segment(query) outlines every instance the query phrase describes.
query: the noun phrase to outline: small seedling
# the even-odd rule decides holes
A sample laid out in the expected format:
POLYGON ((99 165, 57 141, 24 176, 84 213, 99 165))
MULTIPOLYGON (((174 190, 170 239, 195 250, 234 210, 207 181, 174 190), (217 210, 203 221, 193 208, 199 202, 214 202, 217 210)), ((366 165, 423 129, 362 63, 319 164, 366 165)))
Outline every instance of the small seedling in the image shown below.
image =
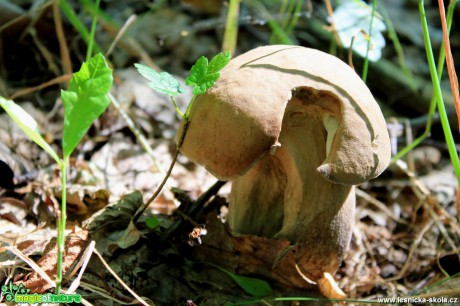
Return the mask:
POLYGON ((231 52, 223 52, 214 56, 210 62, 205 56, 200 57, 190 70, 190 74, 186 79, 186 85, 193 87, 192 92, 194 94, 186 109, 185 113, 180 110, 173 98, 183 91, 179 83, 173 76, 166 72, 159 73, 149 67, 139 64, 134 64, 140 73, 151 82, 147 84, 157 92, 169 95, 176 111, 183 120, 184 126, 178 138, 177 148, 170 166, 162 182, 154 193, 138 210, 132 218, 132 222, 136 221, 159 194, 166 183, 177 159, 178 154, 186 134, 189 118, 191 108, 197 96, 204 93, 213 86, 216 81, 220 78, 220 72, 229 62, 231 58, 231 52))
POLYGON ((17 125, 25 132, 28 137, 48 153, 55 161, 60 168, 62 184, 62 193, 61 210, 57 225, 58 229, 58 249, 56 283, 56 293, 60 292, 62 281, 62 267, 65 237, 66 219, 66 182, 70 156, 88 130, 91 125, 105 110, 111 101, 106 96, 113 82, 112 71, 108 67, 104 57, 99 53, 86 62, 82 64, 80 71, 75 73, 70 81, 69 90, 61 92, 61 97, 65 108, 62 145, 63 151, 63 159, 60 159, 58 155, 52 148, 43 138, 40 133, 37 122, 25 111, 21 107, 10 100, 0 97, 0 104, 17 125))

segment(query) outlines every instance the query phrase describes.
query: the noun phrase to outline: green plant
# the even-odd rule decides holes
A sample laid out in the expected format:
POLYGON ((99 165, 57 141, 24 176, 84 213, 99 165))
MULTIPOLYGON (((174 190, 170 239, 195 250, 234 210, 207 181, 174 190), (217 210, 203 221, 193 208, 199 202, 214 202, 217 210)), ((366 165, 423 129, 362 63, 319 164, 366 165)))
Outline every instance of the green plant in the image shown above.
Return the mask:
POLYGON ((242 0, 230 0, 225 29, 222 47, 222 50, 231 52, 231 54, 234 54, 236 48, 238 32, 238 22, 240 2, 242 0))
MULTIPOLYGON (((430 133, 437 104, 437 97, 436 93, 434 93, 431 100, 428 114, 428 118, 424 132, 417 138, 413 142, 402 149, 392 158, 392 163, 403 157, 407 154, 417 146, 425 139, 430 135, 430 133)), ((445 48, 444 44, 442 44, 439 55, 436 72, 438 76, 442 76, 446 56, 445 55, 445 48)), ((449 33, 452 25, 453 15, 455 7, 457 0, 453 0, 455 1, 451 1, 449 5, 446 20, 447 18, 447 32, 449 33)), ((425 42, 429 45, 430 43, 429 39, 425 42)), ((429 37, 429 32, 427 37, 429 37)))
POLYGON ((62 264, 64 249, 66 221, 66 196, 67 174, 70 156, 84 136, 93 122, 102 114, 111 101, 106 96, 113 82, 112 73, 111 69, 107 65, 105 59, 101 54, 97 54, 86 62, 82 64, 80 71, 75 73, 71 79, 68 91, 62 90, 61 95, 64 106, 64 125, 62 141, 63 157, 61 160, 58 155, 43 138, 40 133, 37 122, 26 112, 21 107, 10 100, 0 97, 0 104, 17 125, 25 132, 28 137, 43 149, 53 158, 60 169, 61 175, 62 190, 60 215, 57 220, 58 233, 57 242, 58 247, 56 281, 56 293, 60 292, 62 281, 62 264))
MULTIPOLYGON (((428 30, 428 23, 426 19, 424 3, 424 0, 419 0, 420 17, 423 30, 423 40, 425 44, 425 48, 432 82, 434 90, 434 95, 430 109, 430 114, 427 125, 427 129, 423 135, 416 139, 412 145, 404 149, 394 157, 394 159, 399 158, 419 144, 429 133, 435 110, 435 105, 437 105, 441 121, 442 127, 446 141, 447 147, 454 170, 457 177, 457 181, 460 187, 460 162, 449 122, 441 91, 441 86, 439 80, 442 73, 442 67, 444 66, 445 52, 445 45, 441 50, 440 59, 438 63, 438 67, 437 71, 433 53, 433 49, 431 47, 430 34, 428 30)), ((456 1, 452 1, 449 7, 447 17, 449 30, 452 23, 453 10, 456 1)))
POLYGON ((232 54, 228 51, 214 56, 210 62, 205 56, 200 57, 192 67, 190 71, 190 75, 186 78, 186 85, 191 86, 192 90, 193 96, 187 107, 185 112, 181 111, 173 98, 184 91, 181 86, 173 76, 166 72, 159 73, 149 67, 139 64, 134 64, 140 74, 150 81, 148 84, 150 87, 158 92, 169 95, 176 111, 183 120, 184 128, 181 134, 178 138, 177 148, 170 166, 163 180, 153 195, 140 207, 133 217, 130 226, 137 220, 159 194, 166 183, 177 159, 178 154, 186 133, 189 120, 190 111, 192 106, 198 95, 205 93, 220 78, 220 72, 229 62, 232 54))

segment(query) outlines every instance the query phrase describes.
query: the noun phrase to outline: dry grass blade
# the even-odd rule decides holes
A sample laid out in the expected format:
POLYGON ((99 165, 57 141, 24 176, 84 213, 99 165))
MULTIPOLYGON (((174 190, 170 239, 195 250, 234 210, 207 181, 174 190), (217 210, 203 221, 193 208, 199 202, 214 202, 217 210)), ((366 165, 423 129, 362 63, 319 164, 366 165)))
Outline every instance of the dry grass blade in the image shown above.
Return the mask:
POLYGON ((67 289, 67 293, 73 293, 79 287, 80 281, 86 268, 90 258, 94 251, 95 245, 95 241, 92 241, 86 249, 81 259, 77 265, 70 274, 66 277, 66 281, 75 274, 76 271, 81 267, 80 271, 77 277, 72 283, 68 290, 67 289))
POLYGON ((137 18, 137 16, 135 15, 131 15, 124 24, 120 30, 117 34, 115 38, 109 48, 106 54, 106 57, 108 57, 112 52, 114 48, 123 35, 129 27, 130 26, 132 25, 137 18))
POLYGON ((430 229, 434 222, 434 220, 429 220, 427 224, 423 227, 412 244, 410 248, 409 254, 407 255, 407 259, 404 264, 397 276, 386 279, 387 282, 394 281, 399 279, 403 277, 410 264, 410 260, 417 249, 424 236, 426 232, 430 229))
POLYGON ((375 206, 382 211, 389 217, 393 220, 399 223, 405 224, 408 223, 404 220, 401 220, 397 217, 394 214, 391 210, 387 208, 385 204, 379 201, 362 190, 358 188, 356 188, 356 194, 357 196, 362 198, 368 202, 369 203, 375 206))
POLYGON ((115 278, 128 292, 132 295, 143 305, 148 306, 148 304, 130 288, 129 287, 129 286, 125 284, 111 268, 103 258, 101 254, 96 250, 98 249, 94 249, 94 253, 98 256, 102 263, 106 268, 115 278))
POLYGON ((80 284, 82 288, 83 288, 86 290, 100 295, 106 299, 114 302, 117 304, 121 305, 125 305, 127 304, 126 302, 115 298, 111 296, 108 292, 104 291, 100 288, 88 283, 82 281, 80 284))
POLYGON ((65 37, 62 22, 59 5, 59 0, 53 0, 53 11, 55 27, 56 33, 58 40, 60 48, 60 53, 62 61, 63 69, 65 74, 72 74, 72 68, 69 51, 65 37))
POLYGON ((53 287, 56 287, 56 283, 37 265, 34 261, 29 258, 14 246, 6 246, 5 248, 20 258, 25 262, 37 273, 48 283, 53 287))
MULTIPOLYGON (((443 0, 438 0, 439 9, 442 28, 443 34, 443 41, 445 50, 447 69, 449 77, 451 88, 453 95, 454 99, 454 103, 458 119, 460 119, 460 99, 459 92, 458 79, 456 74, 455 69, 451 48, 448 30, 447 27, 446 16, 445 11, 444 4, 443 0)), ((460 120, 459 121, 459 129, 460 127, 460 120)))

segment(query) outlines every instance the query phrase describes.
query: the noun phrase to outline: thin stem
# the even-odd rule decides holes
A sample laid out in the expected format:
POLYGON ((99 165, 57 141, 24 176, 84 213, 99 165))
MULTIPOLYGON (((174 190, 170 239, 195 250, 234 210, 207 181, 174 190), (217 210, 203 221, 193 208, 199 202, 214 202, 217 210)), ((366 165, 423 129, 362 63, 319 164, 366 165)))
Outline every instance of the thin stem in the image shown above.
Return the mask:
POLYGON ((96 10, 95 10, 93 18, 91 27, 90 38, 87 51, 86 58, 86 62, 87 60, 88 62, 92 55, 93 45, 94 47, 95 31, 97 23, 98 16, 100 3, 100 0, 96 0, 96 10))
POLYGON ((362 78, 365 83, 366 81, 368 72, 369 58, 369 53, 371 45, 372 35, 373 22, 375 14, 376 6, 376 0, 373 0, 372 5, 372 9, 370 23, 368 37, 367 47, 366 54, 364 62, 363 69, 362 78))
POLYGON ((189 116, 191 108, 194 103, 195 99, 196 99, 197 95, 195 94, 187 107, 186 111, 183 117, 183 119, 188 121, 189 116))
POLYGON ((61 206, 60 217, 58 220, 58 225, 57 248, 57 261, 56 284, 56 294, 59 294, 61 289, 62 283, 63 263, 63 259, 65 247, 65 238, 66 220, 67 216, 66 211, 66 194, 67 174, 67 170, 69 162, 69 157, 64 157, 64 159, 60 165, 61 179, 61 206))
POLYGON ((172 102, 174 107, 176 111, 180 116, 182 118, 184 118, 185 115, 181 112, 173 96, 169 96, 171 101, 172 102))
MULTIPOLYGON (((90 43, 90 35, 82 22, 76 14, 73 9, 66 0, 59 0, 59 4, 64 14, 73 26, 79 33, 82 37, 84 41, 88 44, 90 43)), ((93 40, 94 47, 97 52, 100 52, 100 48, 93 40)))
POLYGON ((116 98, 110 93, 107 94, 112 104, 117 110, 121 116, 125 121, 131 131, 139 142, 142 147, 152 159, 156 168, 160 173, 164 175, 165 173, 163 169, 160 165, 155 157, 155 154, 151 147, 146 138, 142 133, 136 126, 132 120, 121 107, 116 98))
MULTIPOLYGON (((177 146, 176 150, 169 168, 163 180, 157 188, 154 194, 142 205, 139 208, 131 220, 134 224, 148 207, 155 199, 159 195, 170 176, 178 157, 183 142, 188 128, 189 122, 187 115, 184 119, 184 123, 179 140, 177 146)), ((190 104, 194 101, 192 100, 190 104)))
POLYGON ((226 24, 222 48, 222 51, 230 51, 233 56, 236 48, 237 41, 238 31, 238 20, 239 14, 240 0, 230 0, 229 5, 227 16, 226 24))
POLYGON ((457 177, 458 184, 460 185, 460 161, 457 152, 455 144, 450 127, 448 118, 443 99, 440 86, 439 81, 438 75, 436 71, 434 58, 430 40, 429 35, 429 31, 424 8, 424 0, 419 0, 419 7, 421 19, 423 30, 423 34, 426 52, 431 76, 434 89, 437 101, 438 110, 439 110, 441 122, 444 134, 446 139, 446 143, 448 147, 448 151, 454 168, 455 173, 457 177))
POLYGON ((302 7, 303 1, 301 0, 297 0, 297 1, 294 12, 292 14, 290 22, 288 26, 285 30, 286 30, 287 34, 291 35, 294 29, 297 24, 300 14, 302 7))

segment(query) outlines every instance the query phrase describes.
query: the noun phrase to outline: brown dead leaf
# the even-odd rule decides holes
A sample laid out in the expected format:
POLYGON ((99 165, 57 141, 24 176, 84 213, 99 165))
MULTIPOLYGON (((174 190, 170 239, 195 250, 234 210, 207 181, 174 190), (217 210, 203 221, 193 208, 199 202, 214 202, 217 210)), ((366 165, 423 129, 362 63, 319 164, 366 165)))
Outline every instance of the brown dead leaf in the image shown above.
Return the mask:
MULTIPOLYGON (((69 220, 77 220, 81 221, 85 220, 101 209, 107 205, 109 201, 110 195, 109 191, 92 186, 72 185, 67 188, 67 208, 69 215, 69 220)), ((56 190, 54 196, 59 199, 61 198, 61 190, 56 190)))
MULTIPOLYGON (((63 274, 67 273, 74 263, 81 255, 86 247, 88 232, 85 230, 79 230, 78 232, 72 233, 66 237, 65 246, 65 251, 63 259, 63 274)), ((46 274, 52 279, 54 279, 56 275, 57 257, 57 251, 56 240, 54 237, 45 248, 43 255, 38 261, 37 263, 46 274)), ((42 278, 37 272, 33 271, 25 276, 23 280, 21 281, 25 287, 29 288, 34 293, 43 293, 52 287, 51 285, 42 278)))

